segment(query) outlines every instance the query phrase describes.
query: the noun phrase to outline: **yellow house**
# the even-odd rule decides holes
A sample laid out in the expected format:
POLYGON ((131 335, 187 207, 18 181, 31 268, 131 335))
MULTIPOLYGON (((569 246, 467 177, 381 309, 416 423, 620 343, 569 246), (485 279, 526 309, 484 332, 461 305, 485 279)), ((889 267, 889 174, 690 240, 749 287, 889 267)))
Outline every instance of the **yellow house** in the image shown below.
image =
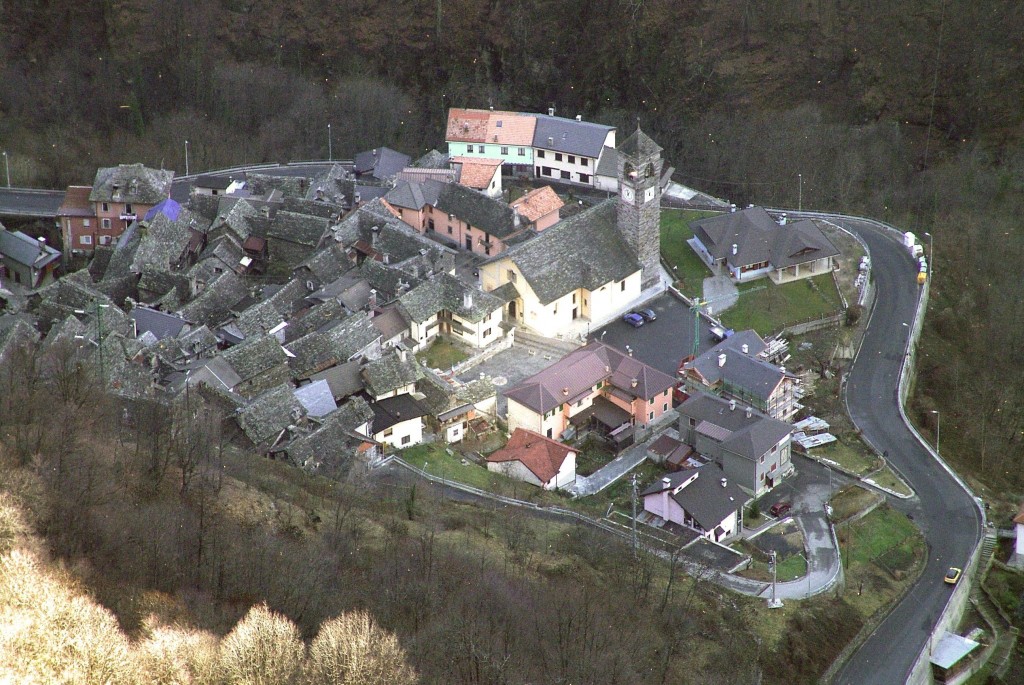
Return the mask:
POLYGON ((598 325, 616 317, 641 296, 642 267, 633 251, 627 244, 618 227, 616 199, 610 199, 548 228, 532 240, 513 247, 480 267, 482 290, 489 292, 507 284, 514 286, 519 296, 508 302, 506 312, 509 320, 547 336, 553 336, 567 332, 580 320, 598 325))

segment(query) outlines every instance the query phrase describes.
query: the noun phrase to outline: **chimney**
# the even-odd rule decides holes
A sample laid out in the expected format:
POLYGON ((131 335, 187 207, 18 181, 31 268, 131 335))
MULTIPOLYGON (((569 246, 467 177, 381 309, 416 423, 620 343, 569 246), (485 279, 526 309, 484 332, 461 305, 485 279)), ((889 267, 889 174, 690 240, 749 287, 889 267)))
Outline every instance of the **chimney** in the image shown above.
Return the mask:
POLYGON ((578 114, 575 118, 577 122, 581 122, 582 120, 582 116, 578 114))
POLYGON ((727 356, 725 353, 720 353, 718 356, 718 364, 720 368, 724 366, 726 362, 727 356))
POLYGON ((371 247, 375 246, 377 241, 377 237, 380 231, 380 226, 373 226, 371 229, 371 238, 370 243, 371 247))
POLYGON ((390 264, 390 257, 389 253, 384 252, 382 256, 382 260, 385 265, 390 264))
POLYGON ((730 411, 734 411, 736 407, 736 402, 733 398, 731 401, 730 399, 729 405, 730 411))
POLYGON ((631 384, 631 388, 636 388, 638 384, 638 379, 634 377, 633 379, 632 377, 630 384, 631 384))
POLYGON ((745 343, 741 345, 741 350, 743 354, 749 354, 749 348, 748 344, 745 343))
POLYGON ((738 251, 738 244, 734 243, 732 245, 732 255, 737 255, 738 251))
POLYGON ((723 488, 727 487, 727 479, 726 477, 722 477, 721 480, 721 485, 723 488))
POLYGON ((517 207, 513 207, 513 224, 515 228, 520 227, 521 220, 519 212, 517 207))
POLYGON ((787 223, 787 215, 786 213, 782 213, 779 223, 781 226, 785 226, 787 223))
POLYGON ((670 487, 671 483, 671 479, 667 477, 663 477, 665 478, 662 478, 662 482, 663 486, 667 488, 670 487))
POLYGON ((549 107, 548 110, 548 116, 554 116, 556 111, 554 107, 549 107))
POLYGON ((400 361, 405 362, 407 361, 407 350, 403 349, 399 349, 399 355, 400 361))
POLYGON ((269 218, 270 213, 270 209, 268 205, 264 205, 260 207, 260 212, 263 217, 268 218, 269 218))
POLYGON ((39 237, 37 242, 41 257, 46 255, 46 237, 39 237))
POLYGON ((553 146, 554 138, 549 136, 548 139, 548 143, 549 147, 552 147, 553 146))
POLYGON ((371 289, 369 293, 368 302, 368 308, 372 309, 376 308, 377 304, 377 293, 376 289, 371 289))
POLYGON ((562 389, 562 393, 564 396, 568 396, 569 392, 569 388, 567 387, 563 387, 562 389))
POLYGON ((748 418, 748 419, 752 417, 752 410, 750 406, 746 407, 746 418, 748 418))
POLYGON ((464 308, 468 309, 472 308, 473 304, 473 295, 471 291, 468 290, 463 292, 463 304, 464 308))
POLYGON ((736 208, 736 204, 732 203, 734 204, 730 204, 730 213, 736 212, 737 206, 736 208))

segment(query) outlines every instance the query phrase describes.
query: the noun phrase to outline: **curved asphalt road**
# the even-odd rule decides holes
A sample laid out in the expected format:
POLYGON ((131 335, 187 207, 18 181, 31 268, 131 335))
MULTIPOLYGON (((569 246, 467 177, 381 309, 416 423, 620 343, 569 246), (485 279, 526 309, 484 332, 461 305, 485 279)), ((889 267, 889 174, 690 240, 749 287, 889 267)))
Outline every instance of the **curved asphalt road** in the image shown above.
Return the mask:
POLYGON ((872 222, 843 217, 828 218, 859 235, 869 246, 877 298, 862 347, 847 379, 846 397, 849 413, 868 441, 879 451, 887 451, 891 464, 906 478, 918 496, 912 500, 893 504, 910 515, 923 531, 930 556, 920 579, 843 667, 835 682, 861 685, 905 682, 949 598, 950 588, 942 579, 949 566, 965 568, 981 536, 981 518, 975 500, 917 439, 902 419, 899 409, 898 387, 900 371, 918 306, 917 268, 910 255, 894 237, 877 229, 872 222))

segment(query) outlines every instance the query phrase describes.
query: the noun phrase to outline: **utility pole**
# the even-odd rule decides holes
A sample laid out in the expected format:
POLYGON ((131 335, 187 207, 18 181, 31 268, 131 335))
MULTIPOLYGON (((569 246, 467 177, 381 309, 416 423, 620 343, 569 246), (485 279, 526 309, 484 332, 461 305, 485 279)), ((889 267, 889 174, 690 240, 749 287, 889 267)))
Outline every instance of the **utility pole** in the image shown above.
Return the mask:
POLYGON ((9 189, 11 186, 8 151, 4 150, 2 154, 4 158, 6 174, 6 184, 9 189))
POLYGON ((328 140, 329 161, 333 161, 332 140, 331 125, 330 123, 327 124, 328 140))
POLYGON ((798 182, 799 186, 798 191, 798 211, 802 211, 802 173, 798 173, 798 182))
POLYGON ((637 525, 637 484, 636 475, 635 473, 631 475, 632 495, 632 544, 634 556, 637 556, 638 552, 637 525))
POLYGON ((771 550, 771 555, 772 578, 771 593, 771 598, 768 603, 769 608, 780 608, 784 604, 776 597, 777 569, 777 554, 775 550, 771 550))
POLYGON ((189 142, 187 139, 184 141, 185 159, 185 175, 189 177, 189 142))

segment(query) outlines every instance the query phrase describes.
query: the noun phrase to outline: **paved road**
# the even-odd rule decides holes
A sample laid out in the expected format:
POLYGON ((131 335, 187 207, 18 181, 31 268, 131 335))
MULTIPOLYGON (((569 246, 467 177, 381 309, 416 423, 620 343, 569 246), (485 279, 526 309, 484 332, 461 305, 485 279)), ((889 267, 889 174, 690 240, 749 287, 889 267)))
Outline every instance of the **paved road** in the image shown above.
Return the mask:
POLYGON ((898 407, 898 380, 918 304, 917 267, 894 237, 877 230, 871 223, 855 219, 832 219, 862 237, 868 245, 871 255, 877 299, 861 350, 847 378, 846 397, 849 413, 866 438, 878 451, 887 451, 892 465, 904 476, 918 497, 894 505, 912 516, 926 537, 929 557, 922 577, 841 670, 836 683, 904 683, 949 598, 950 588, 941 579, 949 566, 965 567, 981 535, 981 517, 972 496, 934 458, 905 424, 898 407))
POLYGON ((0 188, 0 216, 54 218, 64 199, 65 191, 59 190, 48 190, 13 188, 0 188))

